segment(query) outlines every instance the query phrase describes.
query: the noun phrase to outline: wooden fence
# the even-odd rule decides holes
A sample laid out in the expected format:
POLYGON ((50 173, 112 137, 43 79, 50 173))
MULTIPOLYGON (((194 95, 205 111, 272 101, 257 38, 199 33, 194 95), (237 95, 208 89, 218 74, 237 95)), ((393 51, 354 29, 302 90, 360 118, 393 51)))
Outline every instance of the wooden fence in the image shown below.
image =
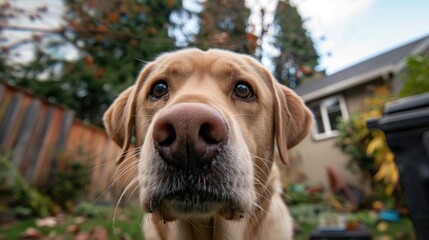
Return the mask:
MULTIPOLYGON (((46 99, 0 81, 0 154, 10 154, 13 164, 32 185, 40 186, 49 181, 50 172, 58 167, 59 162, 66 158, 75 161, 82 161, 93 168, 87 173, 91 175, 91 182, 89 188, 89 198, 96 198, 109 187, 113 179, 115 165, 114 161, 120 150, 108 137, 103 129, 85 124, 74 118, 74 111, 50 102, 46 99)), ((109 194, 102 194, 104 199, 109 198, 109 194)))

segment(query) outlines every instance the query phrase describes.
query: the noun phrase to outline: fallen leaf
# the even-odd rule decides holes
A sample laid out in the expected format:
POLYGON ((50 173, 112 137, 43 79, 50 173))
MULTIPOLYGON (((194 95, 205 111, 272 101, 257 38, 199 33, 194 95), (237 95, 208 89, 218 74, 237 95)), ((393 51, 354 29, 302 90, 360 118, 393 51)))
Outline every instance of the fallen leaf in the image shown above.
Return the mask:
POLYGON ((57 224, 57 220, 53 217, 48 217, 41 219, 37 219, 36 222, 36 226, 40 228, 43 227, 47 227, 51 228, 56 226, 57 224))
POLYGON ((81 233, 77 235, 74 237, 74 240, 87 240, 92 239, 91 236, 91 234, 87 233, 81 233))
POLYGON ((75 234, 79 232, 80 228, 79 226, 75 225, 71 225, 67 226, 67 232, 75 234))
POLYGON ((79 216, 75 218, 74 221, 75 224, 79 224, 83 223, 86 219, 86 218, 82 216, 79 216))
POLYGON ((124 222, 128 222, 131 221, 130 217, 124 214, 122 214, 118 216, 118 220, 120 220, 124 222))
POLYGON ((108 233, 107 229, 101 226, 97 226, 93 228, 92 233, 92 238, 94 239, 101 240, 108 239, 108 233))
POLYGON ((23 234, 22 234, 21 238, 24 239, 38 239, 42 237, 43 236, 40 231, 34 228, 27 228, 23 234))
POLYGON ((390 236, 386 235, 380 235, 382 236, 378 236, 374 239, 377 240, 392 240, 392 238, 390 236))

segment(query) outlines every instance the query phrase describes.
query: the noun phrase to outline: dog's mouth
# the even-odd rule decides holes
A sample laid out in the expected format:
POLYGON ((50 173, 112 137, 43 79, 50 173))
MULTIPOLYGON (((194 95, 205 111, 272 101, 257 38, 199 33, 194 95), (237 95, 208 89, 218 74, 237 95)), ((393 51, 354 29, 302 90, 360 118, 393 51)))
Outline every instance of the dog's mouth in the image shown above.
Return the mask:
POLYGON ((156 213, 161 216, 164 221, 171 221, 177 218, 191 218, 195 216, 200 218, 203 217, 209 217, 218 214, 229 220, 244 218, 244 211, 237 201, 228 196, 223 196, 219 194, 205 191, 206 192, 172 192, 161 199, 157 201, 150 201, 152 209, 152 213, 156 213))
POLYGON ((240 213, 243 212, 243 207, 241 207, 239 199, 236 195, 236 189, 227 186, 226 182, 216 178, 213 172, 209 173, 205 172, 193 173, 186 172, 180 173, 180 171, 171 174, 165 179, 163 186, 149 191, 144 206, 147 212, 155 212, 163 214, 186 217, 195 215, 202 216, 214 215, 220 211, 236 212, 240 213))
POLYGON ((209 214, 217 210, 221 207, 231 201, 228 196, 223 196, 217 193, 208 191, 198 191, 194 190, 189 192, 185 191, 171 193, 166 196, 163 201, 169 207, 171 211, 181 214, 209 214))

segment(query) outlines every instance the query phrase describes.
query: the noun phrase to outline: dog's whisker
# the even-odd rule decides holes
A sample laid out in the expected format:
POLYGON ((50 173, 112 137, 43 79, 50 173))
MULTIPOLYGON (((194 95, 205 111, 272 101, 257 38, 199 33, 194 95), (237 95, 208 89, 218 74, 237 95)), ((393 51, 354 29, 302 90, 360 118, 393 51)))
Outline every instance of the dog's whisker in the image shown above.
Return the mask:
MULTIPOLYGON (((139 186, 140 185, 136 184, 132 192, 130 193, 126 202, 126 204, 128 204, 131 198, 136 191, 138 188, 139 190, 139 186)), ((138 182, 137 180, 136 183, 138 182)))
MULTIPOLYGON (((253 166, 258 168, 263 175, 264 178, 265 176, 265 179, 268 179, 268 175, 269 177, 268 173, 265 173, 268 171, 265 171, 257 164, 253 162, 252 161, 253 166)), ((267 165, 266 168, 267 166, 267 170, 269 169, 267 165)))
POLYGON ((261 199, 262 197, 265 201, 270 202, 273 197, 272 197, 273 195, 269 189, 265 187, 265 189, 266 195, 264 195, 258 192, 254 191, 254 192, 258 199, 258 203, 255 204, 257 204, 260 203, 258 204, 262 203, 261 199))
POLYGON ((257 203, 253 203, 253 206, 257 207, 257 208, 266 214, 268 214, 270 213, 258 204, 257 203))
POLYGON ((272 164, 272 161, 266 159, 258 156, 252 153, 250 153, 251 155, 252 156, 260 160, 265 164, 267 168, 269 168, 268 165, 268 164, 272 164))
POLYGON ((89 173, 98 168, 109 164, 114 164, 112 163, 116 162, 116 159, 112 159, 114 160, 107 161, 101 164, 96 165, 91 168, 86 172, 89 173))
POLYGON ((135 176, 132 174, 127 174, 134 171, 134 167, 137 167, 135 166, 134 166, 130 168, 121 172, 121 175, 116 178, 118 179, 115 179, 115 182, 118 182, 116 189, 120 190, 124 188, 125 188, 125 186, 129 184, 130 181, 134 179, 135 176))
POLYGON ((137 157, 139 155, 135 152, 139 152, 141 151, 141 147, 132 147, 128 149, 122 152, 124 153, 121 153, 128 156, 125 158, 124 159, 120 164, 122 164, 127 160, 129 160, 133 158, 133 157, 137 157), (133 154, 129 155, 127 154, 131 153, 133 154))
MULTIPOLYGON (((97 201, 107 193, 110 189, 111 188, 112 188, 115 183, 120 180, 121 177, 125 174, 126 174, 126 172, 131 170, 132 168, 136 166, 137 165, 129 165, 131 166, 127 166, 128 170, 124 169, 123 169, 121 174, 115 178, 115 179, 100 195, 92 202, 95 203, 97 201)), ((115 175, 117 174, 116 172, 115 175)))
MULTIPOLYGON (((278 203, 277 199, 276 199, 273 197, 271 197, 271 200, 274 201, 279 209, 280 212, 282 216, 283 221, 286 221, 286 219, 280 206, 280 203, 278 203)), ((265 188, 268 193, 268 194, 272 196, 273 194, 269 189, 265 187, 265 188)), ((255 192, 255 194, 260 195, 258 196, 265 197, 262 194, 255 192)), ((267 197, 266 200, 268 200, 267 197)))
POLYGON ((116 179, 117 180, 123 176, 126 173, 132 170, 133 170, 138 167, 138 162, 133 162, 128 165, 123 166, 123 167, 121 166, 116 170, 114 175, 116 179))
MULTIPOLYGON (((269 201, 270 199, 266 196, 262 195, 261 193, 255 192, 253 192, 257 195, 258 198, 258 202, 261 203, 261 201, 262 203, 261 198, 263 198, 263 200, 269 201)), ((258 204, 257 202, 256 204, 258 204)))
POLYGON ((214 218, 213 227, 213 233, 212 240, 216 239, 216 233, 217 229, 216 228, 216 221, 217 223, 216 218, 214 218))
MULTIPOLYGON (((91 168, 86 172, 89 173, 97 168, 116 162, 116 159, 114 159, 109 161, 108 161, 101 164, 96 165, 91 168)), ((122 163, 121 164, 124 162, 128 161, 130 159, 124 159, 122 163)), ((128 150, 124 153, 131 152, 131 150, 130 150, 128 150)), ((137 149, 142 148, 140 147, 136 148, 134 149, 137 149)))
POLYGON ((256 216, 256 212, 253 212, 251 217, 249 219, 249 226, 247 226, 249 233, 250 238, 252 239, 253 237, 252 231, 253 227, 254 226, 260 229, 260 230, 262 229, 261 226, 261 222, 257 215, 256 216))
POLYGON ((146 61, 136 57, 134 57, 134 59, 146 64, 150 63, 150 61, 146 61))
POLYGON ((150 61, 146 61, 137 57, 134 57, 134 59, 140 62, 147 64, 153 64, 154 66, 158 66, 167 67, 167 65, 161 64, 154 62, 150 61))
MULTIPOLYGON (((187 221, 196 231, 198 233, 201 235, 202 238, 204 235, 201 229, 200 231, 200 228, 196 227, 197 225, 195 224, 197 223, 191 220, 187 220, 187 221)), ((196 235, 197 239, 199 239, 198 236, 197 237, 196 235)))
POLYGON ((118 167, 121 168, 122 166, 126 166, 128 164, 136 164, 138 163, 137 159, 139 155, 139 152, 137 152, 133 151, 135 152, 131 154, 124 158, 124 160, 120 163, 119 163, 118 167))
POLYGON ((118 239, 115 227, 115 223, 116 219, 117 210, 122 199, 128 189, 136 182, 133 181, 137 181, 137 178, 136 178, 131 181, 121 195, 114 209, 112 220, 112 229, 114 233, 115 238, 118 239))
MULTIPOLYGON (((263 230, 262 227, 262 223, 263 215, 262 213, 266 214, 265 211, 261 211, 263 213, 255 212, 254 213, 256 220, 256 224, 259 229, 260 233, 259 231, 260 234, 263 230)), ((260 207, 261 210, 264 209, 260 206, 257 207, 260 207)))
POLYGON ((190 220, 189 221, 190 223, 191 221, 194 225, 208 228, 214 228, 214 227, 209 225, 209 221, 210 221, 207 217, 206 219, 207 223, 205 224, 190 220))
MULTIPOLYGON (((265 163, 270 163, 273 162, 269 160, 262 157, 258 156, 255 154, 251 152, 250 151, 251 156, 252 156, 264 162, 265 163)), ((256 151, 256 149, 249 149, 252 151, 256 151)))

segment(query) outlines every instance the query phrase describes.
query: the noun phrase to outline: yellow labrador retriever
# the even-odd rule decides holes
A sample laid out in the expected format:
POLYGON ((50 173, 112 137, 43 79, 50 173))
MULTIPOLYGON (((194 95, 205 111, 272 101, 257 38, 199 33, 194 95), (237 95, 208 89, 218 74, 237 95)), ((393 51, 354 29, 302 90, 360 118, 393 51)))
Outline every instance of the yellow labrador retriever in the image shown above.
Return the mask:
POLYGON ((129 150, 134 147, 139 148, 138 177, 141 204, 147 213, 143 228, 145 239, 292 239, 292 221, 286 206, 282 200, 279 171, 274 162, 276 151, 284 164, 289 160, 287 150, 302 140, 308 132, 312 116, 299 97, 287 88, 277 83, 268 70, 251 57, 223 50, 209 50, 187 49, 161 55, 142 70, 135 84, 122 93, 105 113, 104 120, 109 136, 123 149, 119 162, 123 161, 129 150))

